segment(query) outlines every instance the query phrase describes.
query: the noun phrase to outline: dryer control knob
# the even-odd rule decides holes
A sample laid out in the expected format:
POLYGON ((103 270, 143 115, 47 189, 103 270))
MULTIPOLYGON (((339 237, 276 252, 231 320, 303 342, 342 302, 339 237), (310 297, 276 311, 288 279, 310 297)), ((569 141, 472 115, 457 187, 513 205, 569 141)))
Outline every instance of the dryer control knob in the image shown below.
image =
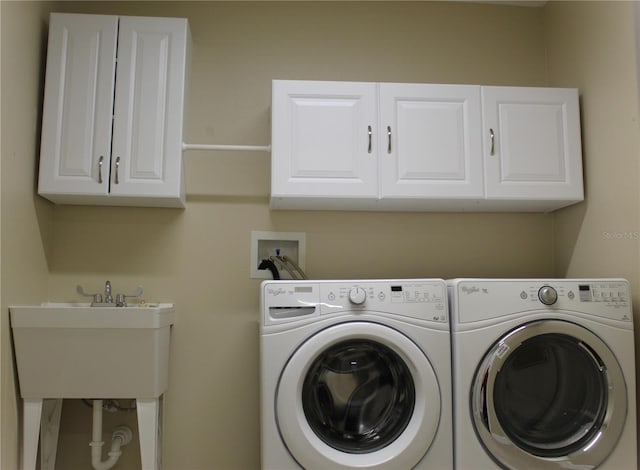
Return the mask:
POLYGON ((558 296, 557 291, 553 287, 549 286, 544 286, 539 289, 538 293, 538 297, 541 302, 546 305, 552 305, 556 303, 558 296))
POLYGON ((361 287, 351 287, 349 294, 349 301, 355 305, 359 305, 363 304, 366 300, 367 296, 365 289, 361 287))

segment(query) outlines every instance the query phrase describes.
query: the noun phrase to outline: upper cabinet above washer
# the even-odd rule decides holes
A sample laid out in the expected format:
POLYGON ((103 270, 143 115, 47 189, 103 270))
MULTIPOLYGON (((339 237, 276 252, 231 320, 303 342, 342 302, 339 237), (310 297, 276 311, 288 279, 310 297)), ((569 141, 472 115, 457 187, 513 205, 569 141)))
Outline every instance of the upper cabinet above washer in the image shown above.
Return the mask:
POLYGON ((495 210, 549 211, 583 200, 581 153, 577 91, 573 89, 486 87, 474 85, 447 85, 345 82, 274 81, 272 104, 272 183, 271 206, 277 209, 406 210, 490 211, 495 210))
POLYGON ((323 209, 323 204, 335 204, 339 207, 347 200, 360 204, 377 199, 378 189, 377 142, 373 141, 377 133, 377 124, 375 120, 377 109, 377 87, 373 83, 273 81, 272 115, 272 199, 274 203, 281 202, 306 209, 309 203, 323 209))
POLYGON ((136 17, 53 13, 50 22, 41 144, 39 180, 39 194, 56 203, 77 204, 184 207, 185 199, 182 153, 183 123, 188 51, 190 38, 187 19, 136 17))
POLYGON ((438 200, 467 199, 483 198, 481 130, 477 123, 481 120, 480 91, 479 86, 381 83, 379 87, 379 141, 378 146, 380 193, 385 208, 410 209, 427 208, 431 203, 435 208, 438 200))

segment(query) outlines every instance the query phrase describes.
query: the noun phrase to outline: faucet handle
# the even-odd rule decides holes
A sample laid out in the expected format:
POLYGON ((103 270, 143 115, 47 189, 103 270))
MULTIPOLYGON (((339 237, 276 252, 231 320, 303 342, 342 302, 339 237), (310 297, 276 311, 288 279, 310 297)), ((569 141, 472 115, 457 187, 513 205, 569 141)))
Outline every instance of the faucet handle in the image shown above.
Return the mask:
POLYGON ((92 297, 93 301, 92 303, 102 303, 102 294, 100 293, 89 294, 85 292, 81 285, 77 285, 76 290, 79 295, 86 297, 92 297))
POLYGON ((117 294, 116 297, 116 305, 119 306, 127 306, 126 299, 129 297, 138 297, 142 294, 143 290, 143 286, 138 286, 135 292, 131 294, 117 294))
POLYGON ((143 286, 139 285, 136 289, 132 294, 124 294, 124 297, 138 297, 142 294, 143 290, 143 286))

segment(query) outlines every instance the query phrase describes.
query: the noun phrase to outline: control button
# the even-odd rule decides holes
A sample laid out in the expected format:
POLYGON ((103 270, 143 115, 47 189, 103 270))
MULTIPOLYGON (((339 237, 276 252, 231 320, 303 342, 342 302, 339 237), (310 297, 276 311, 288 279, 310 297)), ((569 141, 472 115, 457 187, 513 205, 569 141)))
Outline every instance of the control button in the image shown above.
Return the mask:
POLYGON ((557 292, 553 287, 549 286, 544 286, 539 289, 538 293, 538 297, 541 302, 546 305, 552 305, 556 303, 558 297, 557 292))
POLYGON ((573 300, 575 297, 575 295, 573 291, 569 291, 567 295, 570 300, 573 300))
POLYGON ((520 294, 520 298, 524 300, 526 300, 528 296, 528 294, 523 290, 520 294))
POLYGON ((355 305, 359 305, 363 304, 366 300, 367 295, 365 289, 358 287, 352 287, 349 292, 349 301, 355 305))
POLYGON ((328 300, 333 301, 335 301, 336 297, 336 296, 334 292, 330 292, 328 295, 328 300))
POLYGON ((381 291, 378 294, 378 298, 380 301, 384 301, 386 297, 385 293, 381 291))

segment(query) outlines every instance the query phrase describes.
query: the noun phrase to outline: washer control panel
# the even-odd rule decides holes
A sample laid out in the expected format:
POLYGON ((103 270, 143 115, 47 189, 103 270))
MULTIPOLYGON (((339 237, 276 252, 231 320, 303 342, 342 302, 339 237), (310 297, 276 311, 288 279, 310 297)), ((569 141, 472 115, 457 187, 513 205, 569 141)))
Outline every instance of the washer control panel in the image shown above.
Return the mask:
POLYGON ((441 322, 448 322, 446 288, 444 281, 434 280, 400 280, 396 281, 359 281, 327 282, 319 284, 322 315, 348 310, 369 310, 389 313, 441 322))
POLYGON ((381 313, 402 316, 448 324, 448 304, 446 283, 439 279, 406 279, 404 280, 303 281, 264 281, 262 291, 262 307, 266 315, 265 322, 270 324, 294 320, 303 317, 317 316, 345 312, 364 313, 381 313))

